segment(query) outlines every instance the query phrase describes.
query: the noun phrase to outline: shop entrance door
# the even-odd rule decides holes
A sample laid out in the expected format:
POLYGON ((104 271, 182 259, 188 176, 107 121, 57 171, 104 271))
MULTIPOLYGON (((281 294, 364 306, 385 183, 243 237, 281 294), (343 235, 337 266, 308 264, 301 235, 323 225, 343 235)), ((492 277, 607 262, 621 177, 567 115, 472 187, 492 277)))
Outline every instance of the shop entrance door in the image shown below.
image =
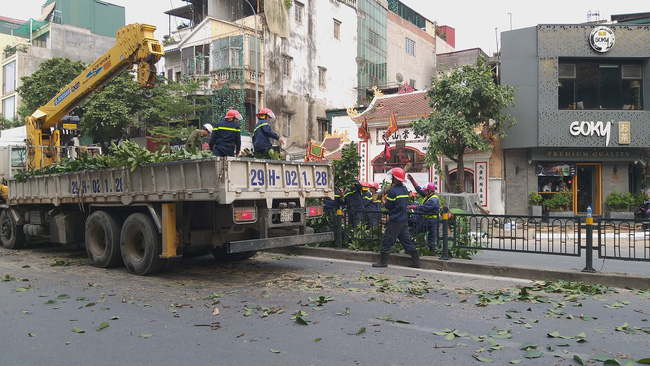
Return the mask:
POLYGON ((577 214, 586 214, 588 206, 591 206, 593 215, 602 215, 601 202, 601 164, 577 164, 576 181, 576 189, 574 199, 574 212, 577 214))

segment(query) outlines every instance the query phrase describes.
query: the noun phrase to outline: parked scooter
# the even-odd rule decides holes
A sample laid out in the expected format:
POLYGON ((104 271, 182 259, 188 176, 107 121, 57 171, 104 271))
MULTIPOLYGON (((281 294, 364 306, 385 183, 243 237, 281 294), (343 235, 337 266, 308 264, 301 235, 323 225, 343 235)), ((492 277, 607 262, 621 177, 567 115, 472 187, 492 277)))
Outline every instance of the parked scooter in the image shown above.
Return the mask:
POLYGON ((641 204, 637 210, 635 212, 635 218, 640 219, 646 219, 650 218, 650 199, 646 199, 643 204, 641 204))

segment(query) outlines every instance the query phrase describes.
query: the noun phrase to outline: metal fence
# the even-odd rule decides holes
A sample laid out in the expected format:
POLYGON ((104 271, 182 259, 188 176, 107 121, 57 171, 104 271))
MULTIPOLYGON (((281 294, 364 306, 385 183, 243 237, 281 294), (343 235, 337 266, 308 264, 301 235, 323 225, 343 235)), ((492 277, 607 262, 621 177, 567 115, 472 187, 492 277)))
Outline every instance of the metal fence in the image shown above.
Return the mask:
MULTIPOLYGON (((451 253, 457 254, 459 250, 475 251, 482 250, 530 253, 580 257, 586 253, 586 271, 593 271, 592 265, 594 252, 601 258, 631 261, 650 261, 650 220, 631 219, 588 218, 578 216, 564 217, 467 214, 440 215, 437 243, 439 249, 438 253, 442 259, 449 259, 451 253)), ((387 218, 384 213, 365 211, 354 212, 344 211, 339 214, 327 211, 321 221, 322 230, 335 231, 335 245, 340 248, 358 249, 364 244, 373 243, 378 246, 381 242, 387 218)), ((427 246, 427 237, 432 234, 418 224, 422 219, 417 213, 411 213, 409 223, 414 244, 423 246, 427 246)))

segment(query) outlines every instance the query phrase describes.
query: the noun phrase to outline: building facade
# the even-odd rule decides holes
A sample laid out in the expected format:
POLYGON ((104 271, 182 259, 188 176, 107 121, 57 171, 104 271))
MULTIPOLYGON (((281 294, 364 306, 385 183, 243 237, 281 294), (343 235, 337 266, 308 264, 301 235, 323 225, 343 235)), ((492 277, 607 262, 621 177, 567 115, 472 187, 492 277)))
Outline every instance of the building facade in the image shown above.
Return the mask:
POLYGON ((576 214, 585 213, 590 205, 595 215, 601 215, 606 209, 604 201, 613 190, 636 193, 648 187, 648 148, 650 144, 650 93, 644 91, 650 88, 650 27, 646 25, 588 24, 570 25, 541 25, 502 33, 501 68, 501 82, 516 88, 516 105, 507 111, 517 120, 516 125, 507 131, 508 137, 503 140, 505 176, 505 211, 510 214, 527 214, 528 196, 532 191, 549 195, 564 189, 569 192, 572 199, 568 209, 576 214))

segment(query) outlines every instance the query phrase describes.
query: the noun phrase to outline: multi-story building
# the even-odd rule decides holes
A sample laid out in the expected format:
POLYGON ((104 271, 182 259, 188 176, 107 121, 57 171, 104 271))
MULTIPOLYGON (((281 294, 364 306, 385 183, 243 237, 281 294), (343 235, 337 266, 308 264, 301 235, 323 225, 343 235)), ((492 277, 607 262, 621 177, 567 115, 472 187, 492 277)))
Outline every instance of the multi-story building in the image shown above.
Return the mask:
POLYGON ((585 213, 590 205, 595 215, 601 215, 606 209, 604 202, 611 191, 638 193, 649 186, 650 104, 650 73, 650 29, 647 25, 590 23, 563 25, 541 25, 502 33, 501 82, 516 88, 516 105, 507 111, 517 120, 516 125, 507 131, 508 137, 503 140, 505 176, 505 211, 510 214, 527 214, 528 196, 531 192, 542 192, 547 195, 555 194, 559 187, 566 187, 572 198, 568 209, 576 214, 585 213), (543 187, 551 185, 551 192, 546 193, 543 187))
POLYGON ((170 37, 166 49, 166 76, 176 80, 209 80, 204 86, 204 93, 212 94, 225 82, 231 83, 241 96, 241 102, 233 101, 232 106, 238 106, 247 114, 249 132, 255 122, 255 110, 265 106, 273 109, 279 118, 274 129, 291 145, 303 148, 309 139, 321 140, 329 125, 326 111, 370 102, 372 88, 397 90, 400 84, 405 82, 418 89, 428 86, 433 74, 436 44, 441 38, 435 36, 435 25, 396 0, 338 0, 334 1, 294 0, 288 8, 282 0, 266 0, 262 9, 255 0, 194 0, 186 6, 166 11, 169 15, 184 19, 183 28, 170 37), (256 57, 256 35, 263 40, 256 57), (195 66, 197 57, 202 59, 200 68, 195 66))
MULTIPOLYGON (((21 101, 17 92, 22 77, 30 75, 39 69, 41 63, 51 58, 60 57, 68 58, 74 61, 93 62, 115 44, 115 36, 119 28, 125 25, 125 11, 123 7, 107 3, 90 0, 50 0, 44 5, 40 20, 11 21, 15 24, 22 23, 19 27, 7 26, 10 34, 0 62, 1 77, 3 81, 3 87, 0 91, 0 97, 3 117, 10 120, 16 118, 16 110, 21 101)), ((6 34, 2 39, 7 39, 6 34)))

